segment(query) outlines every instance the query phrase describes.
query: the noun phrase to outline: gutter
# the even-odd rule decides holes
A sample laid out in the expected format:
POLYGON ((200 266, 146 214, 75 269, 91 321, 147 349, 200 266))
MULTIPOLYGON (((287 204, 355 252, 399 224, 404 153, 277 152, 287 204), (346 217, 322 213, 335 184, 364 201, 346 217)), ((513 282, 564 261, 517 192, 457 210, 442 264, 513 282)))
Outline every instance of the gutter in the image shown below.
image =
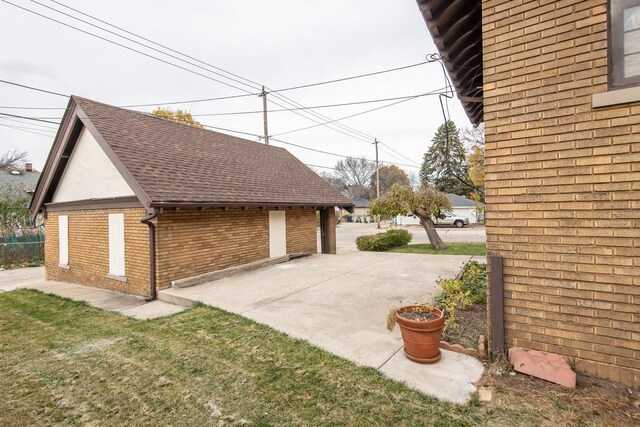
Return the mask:
POLYGON ((151 208, 153 209, 147 209, 145 217, 140 220, 141 223, 147 224, 149 228, 150 272, 150 279, 149 296, 146 301, 152 301, 157 298, 156 281, 156 257, 155 234, 155 224, 151 221, 158 216, 159 210, 151 208))

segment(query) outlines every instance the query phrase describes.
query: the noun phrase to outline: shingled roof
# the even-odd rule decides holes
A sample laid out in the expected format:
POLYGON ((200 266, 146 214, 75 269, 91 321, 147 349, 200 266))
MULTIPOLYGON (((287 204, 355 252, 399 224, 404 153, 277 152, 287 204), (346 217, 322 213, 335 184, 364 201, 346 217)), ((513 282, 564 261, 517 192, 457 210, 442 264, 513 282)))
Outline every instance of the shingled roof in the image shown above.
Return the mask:
POLYGON ((341 206, 351 209, 352 203, 285 149, 267 145, 121 108, 79 97, 72 96, 37 188, 31 209, 34 214, 50 201, 82 127, 87 128, 129 184, 140 201, 146 208, 193 206, 341 206))

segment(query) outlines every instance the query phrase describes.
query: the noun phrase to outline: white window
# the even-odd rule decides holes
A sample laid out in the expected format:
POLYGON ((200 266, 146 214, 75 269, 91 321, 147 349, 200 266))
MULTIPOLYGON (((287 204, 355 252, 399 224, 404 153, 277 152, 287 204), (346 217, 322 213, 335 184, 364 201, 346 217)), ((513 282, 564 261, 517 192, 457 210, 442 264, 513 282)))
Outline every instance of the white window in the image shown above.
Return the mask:
POLYGON ((124 214, 119 213, 117 214, 109 214, 109 274, 114 276, 125 277, 125 252, 124 219, 124 214))
POLYGON ((609 13, 610 21, 608 29, 609 47, 609 69, 611 74, 610 87, 628 87, 640 85, 640 0, 610 0, 610 9, 609 13))
POLYGON ((69 263, 68 242, 68 216, 64 215, 60 215, 58 218, 58 229, 59 251, 59 265, 67 267, 69 263))

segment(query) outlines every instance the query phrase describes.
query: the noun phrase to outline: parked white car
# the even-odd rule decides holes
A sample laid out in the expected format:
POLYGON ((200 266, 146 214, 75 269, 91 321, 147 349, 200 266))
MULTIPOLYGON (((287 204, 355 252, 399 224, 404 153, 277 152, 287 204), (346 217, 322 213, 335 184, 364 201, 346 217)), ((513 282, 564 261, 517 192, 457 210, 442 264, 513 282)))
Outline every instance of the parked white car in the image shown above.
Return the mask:
POLYGON ((450 226, 454 226, 458 228, 461 228, 469 224, 469 218, 455 215, 448 213, 442 215, 436 219, 435 224, 443 226, 444 225, 450 226))

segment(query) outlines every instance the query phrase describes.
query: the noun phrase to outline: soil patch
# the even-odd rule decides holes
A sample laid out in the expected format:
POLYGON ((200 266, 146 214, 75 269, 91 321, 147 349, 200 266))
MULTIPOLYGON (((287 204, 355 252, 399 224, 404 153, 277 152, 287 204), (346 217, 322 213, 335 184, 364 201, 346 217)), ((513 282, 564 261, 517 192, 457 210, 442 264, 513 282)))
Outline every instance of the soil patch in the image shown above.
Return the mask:
POLYGON ((523 425, 536 425, 551 426, 566 425, 589 426, 640 426, 640 392, 629 388, 621 384, 578 373, 576 389, 568 388, 526 375, 511 371, 511 367, 505 359, 488 365, 485 374, 476 386, 480 387, 490 387, 493 391, 493 401, 486 403, 487 408, 496 411, 512 412, 518 409, 522 415, 523 425))
POLYGON ((455 312, 458 318, 457 327, 452 330, 447 330, 443 331, 443 339, 452 344, 459 344, 466 348, 478 349, 478 340, 480 335, 486 335, 487 321, 487 314, 486 305, 474 304, 463 310, 459 309, 455 312))
POLYGON ((412 310, 408 310, 399 310, 398 315, 406 319, 417 321, 423 321, 436 320, 440 317, 430 311, 412 310))

